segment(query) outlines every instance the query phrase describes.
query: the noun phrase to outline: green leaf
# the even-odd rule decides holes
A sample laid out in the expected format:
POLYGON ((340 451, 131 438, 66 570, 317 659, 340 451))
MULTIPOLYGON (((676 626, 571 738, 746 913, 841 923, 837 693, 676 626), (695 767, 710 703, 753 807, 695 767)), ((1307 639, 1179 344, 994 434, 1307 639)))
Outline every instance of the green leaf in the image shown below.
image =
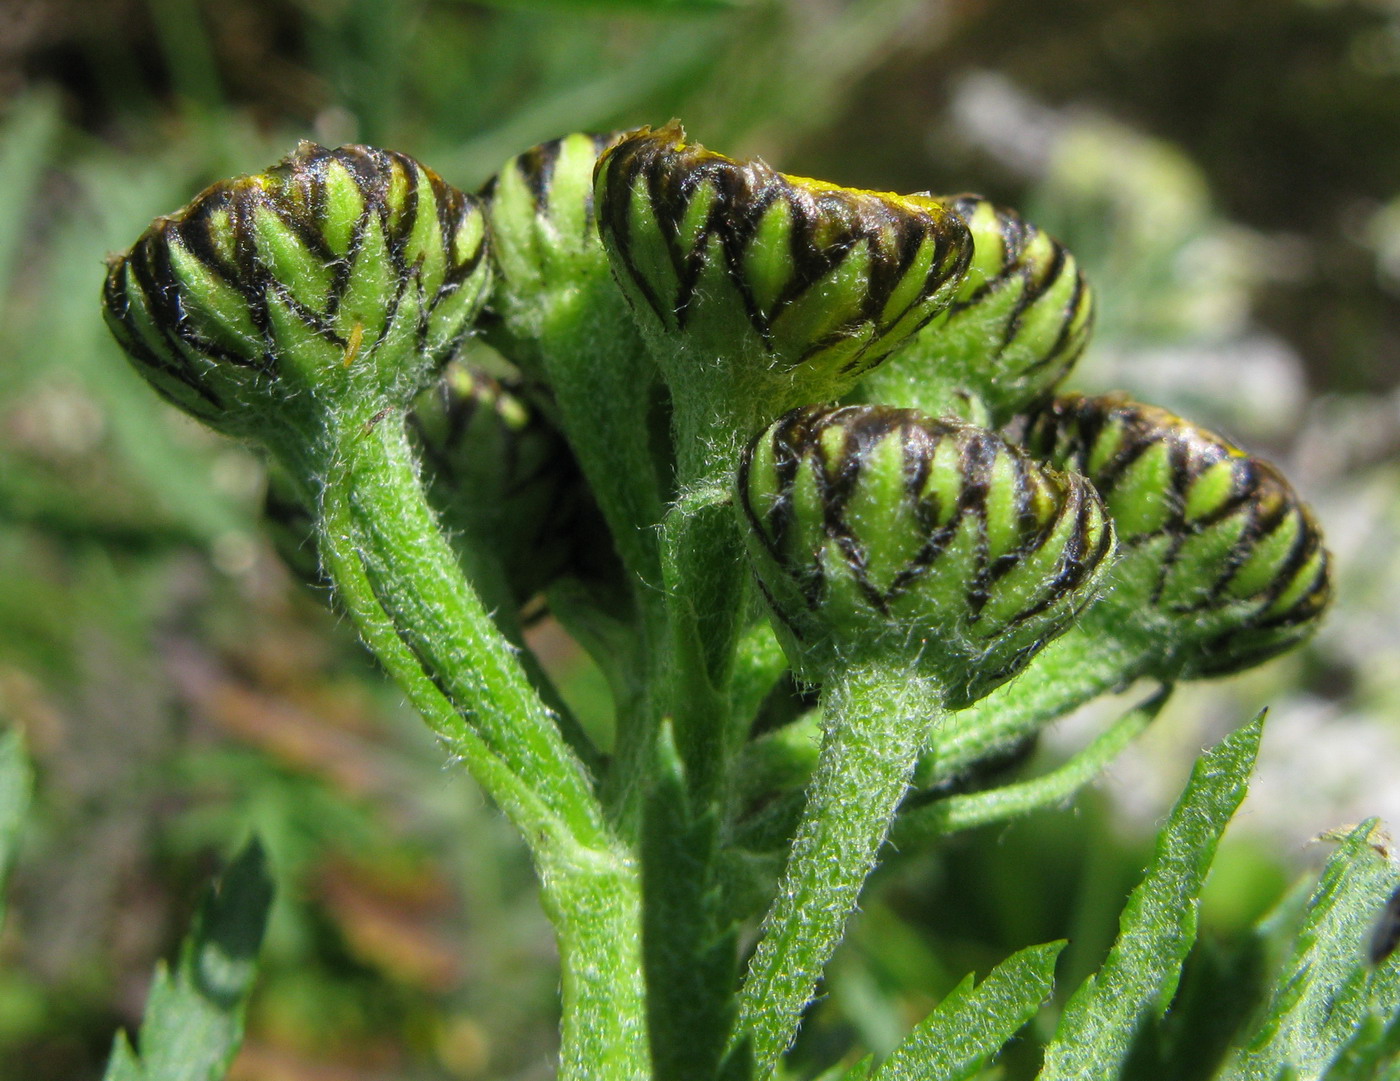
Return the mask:
POLYGON ((1054 964, 1065 942, 1056 942, 1023 949, 996 967, 975 989, 970 974, 902 1042, 874 1075, 874 1081, 963 1081, 976 1075, 1034 1014, 1053 989, 1054 964))
POLYGON ((139 1035, 140 1054, 134 1052, 124 1032, 117 1036, 104 1081, 219 1081, 242 1042, 244 1008, 256 974, 257 957, 274 891, 261 844, 254 839, 233 862, 201 906, 192 931, 184 943, 173 975, 164 963, 159 964, 139 1035))
POLYGON ((1258 748, 1263 714, 1199 758, 1184 792, 1158 836, 1156 854, 1142 881, 1130 896, 1120 921, 1120 934, 1099 972, 1087 979, 1068 1001, 1046 1055, 1039 1081, 1092 1078, 1096 1081, 1117 1077, 1131 1050, 1138 1028, 1153 1014, 1160 1016, 1173 998, 1184 960, 1195 939, 1199 896, 1221 835, 1245 794, 1258 748))
POLYGON ((18 729, 14 727, 0 735, 0 927, 2 929, 5 911, 5 883, 17 851, 20 835, 29 803, 32 785, 32 771, 26 758, 18 729))
POLYGON ((1380 1061, 1388 1044, 1392 1057, 1397 1047, 1396 1019, 1400 1017, 1400 957, 1393 956, 1373 969, 1367 958, 1373 930, 1400 875, 1377 842, 1375 821, 1357 826, 1344 838, 1329 860, 1310 899, 1290 956, 1284 961, 1273 998, 1249 1039, 1220 1076, 1221 1081, 1273 1080, 1283 1074, 1316 1078, 1325 1067, 1338 1078, 1381 1076, 1360 1068, 1366 1061, 1380 1061))
POLYGON ((1396 1081, 1400 1076, 1400 1014, 1396 1014, 1388 1023, 1375 1016, 1368 1017, 1358 1028, 1346 1045, 1321 1076, 1320 1081, 1396 1081))

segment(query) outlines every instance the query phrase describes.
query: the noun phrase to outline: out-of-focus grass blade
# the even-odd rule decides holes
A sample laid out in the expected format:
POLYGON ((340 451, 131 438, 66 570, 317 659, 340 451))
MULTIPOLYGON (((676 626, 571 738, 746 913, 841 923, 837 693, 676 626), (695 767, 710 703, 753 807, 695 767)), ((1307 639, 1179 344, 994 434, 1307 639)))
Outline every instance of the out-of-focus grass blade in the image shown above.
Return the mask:
POLYGON ((0 734, 0 928, 3 928, 5 909, 5 885, 17 851, 20 835, 30 800, 32 784, 32 771, 24 752, 18 728, 12 728, 0 734))
POLYGON ((1157 840, 1156 853, 1141 883, 1131 894, 1120 920, 1120 934, 1100 970, 1086 980, 1068 1001, 1046 1055, 1039 1081, 1106 1081, 1119 1075, 1140 1026, 1153 1012, 1160 1016, 1174 995, 1183 963, 1196 937, 1198 897, 1224 830, 1244 796, 1257 753, 1262 727, 1262 714, 1199 758, 1185 789, 1157 840))
POLYGON ((964 1081, 980 1072, 1039 1008, 1052 991, 1055 962, 1065 942, 1058 942, 1026 948, 1000 964, 976 987, 970 974, 916 1027, 874 1074, 874 1081, 964 1081))
POLYGON ((256 974, 257 958, 274 890, 262 846, 254 839, 233 862, 203 904, 172 973, 163 963, 158 967, 138 1038, 139 1054, 122 1032, 117 1036, 104 1081, 217 1081, 223 1077, 242 1040, 244 1008, 256 974))
POLYGON ((751 0, 483 0, 487 5, 503 8, 548 11, 559 13, 584 12, 623 12, 637 14, 651 14, 660 16, 699 13, 748 6, 751 0))
POLYGON ((0 129, 0 192, 5 194, 0 201, 0 303, 7 296, 17 254, 23 240, 27 223, 33 220, 30 213, 33 198, 42 172, 49 160, 49 148, 57 131, 59 116, 56 99, 47 93, 18 99, 11 107, 10 114, 0 129))
MULTIPOLYGON (((1275 982, 1275 994, 1251 1036, 1219 1076, 1222 1081, 1272 1081, 1280 1076, 1317 1077, 1334 1061, 1339 1079, 1354 1076, 1361 1063, 1382 1058, 1374 1044, 1387 1039, 1394 1046, 1396 1018, 1400 1016, 1400 956, 1392 956, 1373 968, 1368 957, 1373 930, 1400 875, 1376 841, 1376 823, 1371 820, 1350 832, 1331 856, 1310 899, 1291 952, 1275 982), (1371 1032, 1370 1043, 1361 1038, 1364 1032, 1371 1032)), ((1380 1075, 1374 1072, 1359 1074, 1369 1079, 1380 1075)))

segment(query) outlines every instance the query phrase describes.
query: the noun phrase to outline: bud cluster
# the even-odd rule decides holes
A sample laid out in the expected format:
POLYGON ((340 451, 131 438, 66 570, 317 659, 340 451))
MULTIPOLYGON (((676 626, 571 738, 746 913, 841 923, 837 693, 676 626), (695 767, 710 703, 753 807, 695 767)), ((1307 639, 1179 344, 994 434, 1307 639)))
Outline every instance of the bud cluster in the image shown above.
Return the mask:
MULTIPOLYGON (((1275 467, 1164 411, 1116 396, 1050 398, 1087 344, 1093 298, 1074 256, 1050 235, 981 197, 869 192, 791 176, 691 144, 678 124, 623 134, 565 136, 512 157, 474 200, 407 156, 357 145, 331 150, 308 143, 266 172, 214 185, 173 216, 157 219, 129 252, 110 261, 104 294, 108 323, 136 366, 162 395, 222 432, 268 443, 290 469, 326 458, 341 412, 365 422, 407 412, 434 506, 448 526, 501 564, 517 600, 564 571, 580 574, 578 532, 610 533, 624 563, 641 577, 661 575, 656 536, 676 545, 666 573, 689 578, 667 594, 709 628, 725 623, 709 606, 744 610, 738 565, 744 546, 795 669, 815 683, 856 662, 897 663, 937 679, 949 704, 967 704, 1014 674, 1079 614, 1105 634, 1130 634, 1151 653, 1145 669, 1162 680, 1233 672, 1288 648, 1309 633, 1330 598, 1327 557, 1315 520, 1275 467), (429 397, 413 402, 476 326, 528 380, 534 397, 467 367, 452 368, 429 397), (677 517, 692 493, 723 522, 657 531, 665 501, 678 491, 677 517), (1021 447, 989 429, 1026 413, 1021 447), (669 447, 649 427, 669 415, 675 426, 669 447), (869 405, 835 405, 852 391, 869 405), (735 516, 723 495, 733 477, 735 516), (298 439, 321 452, 298 457, 298 439)), ((298 513, 324 476, 291 477, 291 496, 271 504, 293 532, 309 529, 298 513)), ((616 571, 603 543, 587 558, 616 571)))

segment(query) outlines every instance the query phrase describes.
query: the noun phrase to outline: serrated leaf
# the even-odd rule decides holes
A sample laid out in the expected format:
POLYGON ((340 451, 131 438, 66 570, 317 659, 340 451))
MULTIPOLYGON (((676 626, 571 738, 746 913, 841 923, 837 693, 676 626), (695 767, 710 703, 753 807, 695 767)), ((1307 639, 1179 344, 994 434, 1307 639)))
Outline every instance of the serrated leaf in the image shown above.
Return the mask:
POLYGON ((1200 757, 1185 789, 1157 839, 1156 852, 1143 880, 1130 896, 1120 920, 1120 934, 1100 970, 1086 980, 1068 1001, 1046 1055, 1039 1081, 1106 1081, 1120 1074, 1141 1024, 1152 1014, 1161 1015, 1174 994, 1183 963, 1195 939, 1199 896, 1222 833, 1244 796, 1258 749, 1263 714, 1200 757))
POLYGON ((964 1081, 979 1073, 1033 1015, 1053 990, 1054 966, 1064 941, 1025 948, 996 967, 975 988, 970 974, 908 1036, 875 1073, 875 1081, 964 1081))
POLYGON ((1292 950, 1279 975, 1274 996, 1247 1042, 1219 1075, 1220 1081, 1270 1081, 1282 1075, 1318 1079, 1334 1060, 1341 1077, 1358 1076, 1344 1072, 1360 1068, 1343 1062, 1349 1048, 1353 1058, 1363 1052, 1353 1042, 1364 1030, 1382 1031, 1400 1016, 1400 957, 1393 956, 1374 969, 1367 960, 1372 933, 1400 874, 1374 842, 1375 821, 1363 823, 1345 837, 1327 863, 1309 902, 1292 950))
POLYGON ((30 799, 32 783, 32 771, 24 752, 18 729, 11 729, 0 735, 0 928, 3 928, 5 909, 5 887, 9 870, 13 864, 30 799))
POLYGON ((259 949, 274 891, 261 845, 254 839, 233 862, 202 905, 173 975, 164 963, 158 966, 139 1035, 139 1053, 133 1052, 124 1032, 117 1036, 104 1081, 219 1081, 224 1075, 242 1040, 244 1008, 254 980, 259 949))

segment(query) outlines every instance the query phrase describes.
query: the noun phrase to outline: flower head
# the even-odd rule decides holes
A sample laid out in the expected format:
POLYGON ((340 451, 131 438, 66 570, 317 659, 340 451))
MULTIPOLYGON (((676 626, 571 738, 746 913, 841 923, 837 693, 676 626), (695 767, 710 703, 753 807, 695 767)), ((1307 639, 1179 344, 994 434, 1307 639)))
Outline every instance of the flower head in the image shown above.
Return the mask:
MULTIPOLYGON (((741 162, 688 142, 675 123, 659 129, 640 128, 602 155, 596 171, 596 201, 600 231, 618 279, 645 330, 655 339, 685 340, 691 352, 682 365, 742 365, 729 377, 770 397, 774 413, 799 401, 835 397, 950 302, 972 254, 967 226, 944 205, 928 197, 868 192, 778 173, 760 161, 741 162)), ((697 373, 674 367, 665 373, 674 390, 697 373)))
POLYGON ((321 424, 325 408, 353 396, 378 404, 406 408, 410 398, 455 349, 477 311, 488 275, 483 220, 474 202, 406 155, 360 146, 327 149, 303 142, 293 154, 265 172, 213 185, 175 215, 157 219, 129 252, 110 261, 104 292, 107 323, 139 371, 169 400, 222 432, 241 437, 280 438, 279 427, 321 424))
POLYGON ((1083 472, 1101 492, 1111 512, 1125 554, 1113 574, 1113 589, 1101 601, 1104 617, 1149 634, 1156 652, 1153 673, 1164 679, 1225 674, 1245 669, 1293 646, 1313 631, 1331 596, 1328 557, 1318 525, 1281 473, 1271 463, 1242 451, 1219 436, 1165 411, 1116 394, 1099 397, 1067 396, 1056 400, 1031 420, 1026 446, 1059 466, 1083 472))
POLYGON ((785 415, 750 444, 741 461, 737 499, 746 523, 752 562, 797 666, 808 676, 871 654, 912 660, 940 678, 954 706, 974 700, 1017 671, 1089 601, 1114 548, 1113 528, 1097 492, 1081 477, 1044 468, 987 430, 906 410, 875 406, 806 407, 785 415))
POLYGON ((916 333, 907 346, 873 374, 870 398, 912 405, 931 413, 965 415, 968 402, 987 411, 993 423, 1004 423, 1009 417, 1044 399, 1072 368, 1088 341, 1093 321, 1093 296, 1072 254, 1060 243, 1014 212, 975 194, 950 197, 947 205, 969 226, 975 245, 973 258, 951 305, 916 333))

